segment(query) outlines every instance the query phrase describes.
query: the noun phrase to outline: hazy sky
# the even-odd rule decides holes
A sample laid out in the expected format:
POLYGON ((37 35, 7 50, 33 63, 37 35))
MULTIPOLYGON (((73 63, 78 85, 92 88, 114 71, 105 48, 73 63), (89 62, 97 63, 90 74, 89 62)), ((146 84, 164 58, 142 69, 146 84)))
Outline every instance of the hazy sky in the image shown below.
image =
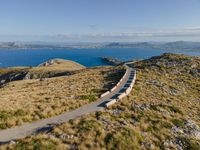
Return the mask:
POLYGON ((200 0, 0 0, 0 41, 18 40, 35 41, 160 41, 187 40, 200 41, 200 0))

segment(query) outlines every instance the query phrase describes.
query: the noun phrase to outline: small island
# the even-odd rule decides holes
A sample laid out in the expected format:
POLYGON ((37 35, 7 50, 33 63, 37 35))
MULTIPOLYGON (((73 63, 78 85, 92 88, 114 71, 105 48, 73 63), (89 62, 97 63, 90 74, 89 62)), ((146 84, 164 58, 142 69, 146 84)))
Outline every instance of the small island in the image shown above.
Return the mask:
POLYGON ((119 65, 123 63, 124 62, 116 58, 108 57, 102 57, 101 60, 106 63, 106 64, 115 66, 119 65))

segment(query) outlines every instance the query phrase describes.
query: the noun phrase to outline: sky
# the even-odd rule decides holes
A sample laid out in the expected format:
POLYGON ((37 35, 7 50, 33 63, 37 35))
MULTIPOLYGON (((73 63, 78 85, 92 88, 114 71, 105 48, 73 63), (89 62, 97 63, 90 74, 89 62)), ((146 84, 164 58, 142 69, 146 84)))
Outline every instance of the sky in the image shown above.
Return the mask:
POLYGON ((200 0, 0 0, 0 41, 35 41, 58 42, 103 42, 120 41, 124 42, 145 41, 173 41, 177 40, 200 41, 200 0))

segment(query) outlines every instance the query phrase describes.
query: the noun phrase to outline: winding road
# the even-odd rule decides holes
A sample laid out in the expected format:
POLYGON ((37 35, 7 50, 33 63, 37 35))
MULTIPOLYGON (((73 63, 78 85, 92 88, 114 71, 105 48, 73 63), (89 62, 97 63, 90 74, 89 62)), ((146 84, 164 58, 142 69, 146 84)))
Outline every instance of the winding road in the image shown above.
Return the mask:
POLYGON ((15 127, 3 130, 0 131, 0 144, 3 144, 13 140, 20 139, 30 135, 40 133, 38 132, 46 131, 50 130, 54 126, 68 121, 76 118, 93 112, 98 111, 105 108, 105 104, 110 101, 117 98, 120 94, 124 92, 127 88, 131 79, 133 78, 135 70, 129 66, 128 62, 127 64, 125 64, 127 70, 125 75, 123 79, 114 91, 110 92, 109 94, 101 98, 96 101, 89 104, 87 104, 79 108, 62 114, 57 116, 37 121, 29 123, 26 123, 20 126, 15 127))

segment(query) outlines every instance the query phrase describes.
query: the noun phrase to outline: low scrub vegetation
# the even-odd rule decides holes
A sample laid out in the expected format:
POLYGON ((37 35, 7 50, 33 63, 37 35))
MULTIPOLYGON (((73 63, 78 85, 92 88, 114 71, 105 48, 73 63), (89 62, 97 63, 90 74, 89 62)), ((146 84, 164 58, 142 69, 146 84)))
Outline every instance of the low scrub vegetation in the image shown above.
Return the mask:
POLYGON ((95 68, 85 69, 78 71, 74 74, 69 76, 65 76, 52 78, 47 78, 43 80, 37 79, 30 79, 10 82, 0 89, 0 129, 10 128, 10 127, 23 124, 25 122, 29 122, 37 120, 54 116, 62 113, 79 107, 90 102, 97 100, 101 94, 113 87, 120 79, 123 74, 124 70, 119 67, 97 67, 95 68))
POLYGON ((137 79, 133 89, 129 96, 126 97, 116 103, 110 108, 103 111, 84 116, 55 127, 52 132, 43 133, 20 140, 13 144, 4 145, 4 148, 30 148, 37 149, 37 145, 30 143, 36 141, 41 146, 47 146, 59 149, 132 149, 182 149, 186 150, 191 149, 195 150, 200 149, 199 129, 200 121, 200 94, 200 78, 198 69, 200 68, 200 59, 196 57, 191 57, 182 55, 168 54, 164 54, 164 55, 135 63, 134 66, 137 70, 137 79))

